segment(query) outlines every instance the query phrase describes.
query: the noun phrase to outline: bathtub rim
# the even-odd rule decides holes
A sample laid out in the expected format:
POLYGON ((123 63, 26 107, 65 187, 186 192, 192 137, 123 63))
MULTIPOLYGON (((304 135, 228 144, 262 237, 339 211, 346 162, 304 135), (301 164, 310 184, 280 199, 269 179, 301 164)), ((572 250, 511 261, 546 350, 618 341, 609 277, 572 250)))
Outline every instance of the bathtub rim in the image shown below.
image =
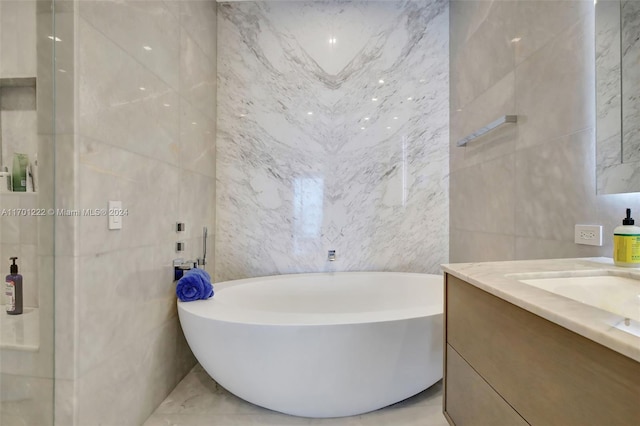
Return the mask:
POLYGON ((209 299, 189 302, 176 301, 179 315, 192 315, 208 320, 244 325, 267 326, 326 326, 352 324, 361 324, 380 323, 443 315, 444 291, 443 275, 422 273, 402 272, 352 271, 300 273, 273 275, 232 280, 214 283, 214 290, 219 291, 229 288, 259 281, 275 281, 284 277, 288 279, 305 278, 317 276, 350 275, 369 275, 408 276, 427 279, 425 285, 436 286, 436 279, 440 287, 439 297, 431 303, 423 307, 406 308, 371 311, 362 311, 354 313, 305 313, 270 311, 249 309, 217 303, 215 295, 209 299))

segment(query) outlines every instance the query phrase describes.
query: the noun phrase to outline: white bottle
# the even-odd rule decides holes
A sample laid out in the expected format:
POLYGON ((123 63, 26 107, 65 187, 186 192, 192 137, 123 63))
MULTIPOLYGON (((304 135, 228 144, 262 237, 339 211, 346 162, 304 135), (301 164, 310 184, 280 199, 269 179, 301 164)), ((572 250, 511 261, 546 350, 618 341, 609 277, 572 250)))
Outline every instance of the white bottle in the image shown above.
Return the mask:
POLYGON ((631 267, 635 267, 640 268, 640 226, 635 226, 634 221, 631 217, 631 209, 626 209, 626 217, 623 222, 622 226, 619 226, 614 229, 614 246, 613 259, 616 266, 631 267))
POLYGON ((11 192, 12 189, 11 184, 12 182, 11 173, 7 171, 0 171, 0 193, 11 192))

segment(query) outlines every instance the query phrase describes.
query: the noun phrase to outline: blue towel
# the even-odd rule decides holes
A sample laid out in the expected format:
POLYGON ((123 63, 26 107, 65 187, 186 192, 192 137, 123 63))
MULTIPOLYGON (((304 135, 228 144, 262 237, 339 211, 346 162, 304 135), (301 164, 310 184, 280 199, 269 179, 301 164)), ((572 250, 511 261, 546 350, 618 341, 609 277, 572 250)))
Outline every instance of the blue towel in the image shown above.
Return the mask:
POLYGON ((177 297, 184 302, 210 298, 214 293, 210 275, 202 269, 195 268, 186 272, 178 281, 176 289, 177 297))

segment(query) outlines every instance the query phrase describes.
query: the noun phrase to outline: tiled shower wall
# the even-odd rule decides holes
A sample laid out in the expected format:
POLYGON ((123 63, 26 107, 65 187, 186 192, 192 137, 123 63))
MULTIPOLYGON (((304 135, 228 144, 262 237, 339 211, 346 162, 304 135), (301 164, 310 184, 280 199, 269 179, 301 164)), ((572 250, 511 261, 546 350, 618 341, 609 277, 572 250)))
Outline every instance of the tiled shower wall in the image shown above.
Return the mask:
POLYGON ((183 337, 177 317, 172 262, 176 257, 195 258, 202 255, 202 228, 207 225, 213 242, 215 219, 215 126, 216 10, 214 1, 57 1, 57 49, 57 204, 58 208, 81 209, 106 208, 109 200, 120 200, 127 211, 121 231, 108 230, 106 217, 56 217, 56 424, 140 425, 196 362, 183 337), (175 251, 176 240, 186 242, 186 252, 175 251), (176 222, 185 222, 186 232, 176 233, 176 222))
POLYGON ((327 2, 235 2, 218 4, 218 91, 216 279, 222 280, 282 273, 358 270, 378 270, 439 273, 439 265, 448 259, 448 1, 435 1, 327 2), (336 262, 327 262, 327 250, 336 250, 336 262))
POLYGON ((612 256, 612 231, 621 221, 626 207, 634 208, 640 215, 640 194, 596 195, 595 152, 594 0, 572 1, 452 1, 450 30, 451 56, 451 181, 451 250, 451 262, 595 256, 612 256), (456 147, 456 141, 504 114, 518 114, 518 124, 509 125, 463 148, 456 147), (600 224, 604 226, 604 247, 576 245, 574 241, 574 224, 600 224))
MULTIPOLYGON (((23 153, 28 155, 29 160, 33 163, 37 158, 38 140, 36 104, 36 89, 32 86, 25 87, 0 87, 0 142, 3 152, 1 156, 4 162, 0 166, 0 171, 7 167, 10 172, 13 166, 13 153, 23 153)), ((24 277, 23 298, 24 306, 35 307, 39 305, 38 291, 37 244, 37 216, 13 216, 5 215, 0 218, 0 268, 2 272, 9 270, 10 261, 9 257, 18 256, 19 273, 24 277)), ((37 205, 37 194, 33 192, 25 193, 0 193, 0 209, 35 209, 37 205)), ((35 22, 35 4, 32 18, 35 22)), ((0 184, 7 184, 3 180, 0 184)))
MULTIPOLYGON (((1 1, 0 6, 0 78, 4 79, 0 84, 0 171, 12 169, 14 152, 27 154, 32 164, 37 157, 38 147, 38 133, 36 103, 36 1, 1 1), (21 81, 8 82, 13 79, 21 79, 21 81)), ((38 307, 37 244, 37 221, 35 216, 13 216, 3 215, 0 219, 0 271, 7 273, 10 264, 9 257, 14 256, 18 257, 19 272, 24 276, 23 300, 24 306, 38 307)), ((28 209, 37 207, 37 195, 33 193, 0 193, 0 209, 28 209)))
MULTIPOLYGON (((4 338, 0 352, 0 425, 32 424, 43 425, 51 424, 53 417, 53 391, 54 387, 53 360, 53 239, 53 219, 40 216, 6 216, 0 217, 0 256, 3 277, 8 271, 9 256, 17 256, 23 278, 23 299, 25 308, 21 316, 13 317, 11 323, 3 323, 3 338, 14 333, 19 347, 7 347, 4 338), (39 307, 39 321, 31 322, 35 315, 31 307, 39 307), (20 348, 22 336, 31 349, 20 348)), ((39 128, 40 121, 52 115, 52 109, 43 107, 50 99, 44 93, 50 71, 52 42, 46 37, 52 33, 44 29, 48 17, 42 10, 47 8, 47 2, 21 1, 0 1, 0 77, 6 79, 0 85, 0 142, 3 152, 3 165, 11 169, 14 152, 27 153, 32 163, 50 140, 49 132, 39 128)), ((51 168, 40 166, 38 172, 40 187, 38 193, 0 193, 0 208, 42 208, 51 193, 46 183, 52 182, 51 168)))

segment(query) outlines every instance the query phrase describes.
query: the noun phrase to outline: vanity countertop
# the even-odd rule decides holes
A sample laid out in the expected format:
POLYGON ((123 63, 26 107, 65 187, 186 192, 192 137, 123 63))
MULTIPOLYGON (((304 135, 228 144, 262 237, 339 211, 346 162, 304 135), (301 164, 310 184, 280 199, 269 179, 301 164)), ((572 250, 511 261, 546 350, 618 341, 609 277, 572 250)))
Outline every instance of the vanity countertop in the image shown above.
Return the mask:
POLYGON ((628 272, 630 268, 615 267, 611 258, 597 258, 553 259, 450 264, 441 265, 444 271, 498 297, 624 355, 640 362, 640 336, 615 328, 625 321, 625 317, 525 284, 508 275, 514 274, 570 271, 611 270, 628 272))

